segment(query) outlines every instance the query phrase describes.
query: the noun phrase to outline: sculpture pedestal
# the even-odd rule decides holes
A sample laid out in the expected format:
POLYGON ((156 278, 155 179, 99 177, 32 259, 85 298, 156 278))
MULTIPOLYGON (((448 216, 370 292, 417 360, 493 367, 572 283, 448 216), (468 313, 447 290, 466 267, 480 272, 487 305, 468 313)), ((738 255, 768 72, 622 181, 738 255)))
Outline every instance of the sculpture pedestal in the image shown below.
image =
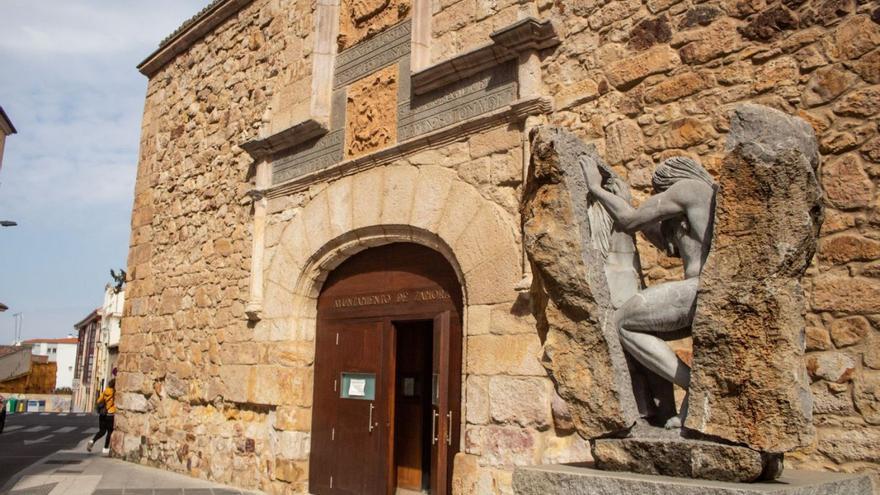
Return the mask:
POLYGON ((798 471, 787 471, 778 479, 772 482, 750 483, 734 483, 594 470, 590 468, 565 465, 548 465, 516 468, 513 479, 514 492, 518 495, 741 495, 873 495, 873 485, 869 475, 845 475, 833 473, 798 471))
POLYGON ((760 478, 766 480, 778 477, 782 466, 781 456, 764 455, 746 447, 682 437, 681 430, 671 430, 637 425, 630 433, 631 437, 619 439, 615 438, 597 439, 591 441, 595 467, 603 471, 612 471, 740 483, 754 482, 760 478))

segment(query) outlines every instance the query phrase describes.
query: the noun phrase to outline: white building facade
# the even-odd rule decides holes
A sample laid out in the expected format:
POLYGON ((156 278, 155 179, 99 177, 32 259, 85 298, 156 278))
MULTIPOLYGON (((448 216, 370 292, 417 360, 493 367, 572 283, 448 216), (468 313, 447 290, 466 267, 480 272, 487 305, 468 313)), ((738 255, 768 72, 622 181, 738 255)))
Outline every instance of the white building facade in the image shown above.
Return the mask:
POLYGON ((100 336, 101 348, 99 352, 99 365, 104 368, 97 374, 104 377, 105 385, 114 375, 113 371, 116 367, 120 334, 120 324, 122 316, 125 296, 124 291, 117 291, 112 287, 108 286, 105 290, 103 306, 101 307, 100 336))

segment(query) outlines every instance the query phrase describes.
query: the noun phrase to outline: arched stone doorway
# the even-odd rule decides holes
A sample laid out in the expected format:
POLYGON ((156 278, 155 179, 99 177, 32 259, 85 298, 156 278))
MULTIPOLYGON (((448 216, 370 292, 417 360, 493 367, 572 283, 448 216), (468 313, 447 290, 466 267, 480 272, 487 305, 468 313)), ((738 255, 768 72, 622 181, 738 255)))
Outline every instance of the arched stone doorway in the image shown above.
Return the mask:
POLYGON ((462 289, 455 270, 441 253, 414 243, 394 243, 361 251, 349 258, 328 275, 317 301, 316 353, 310 467, 310 492, 318 495, 333 494, 381 495, 399 493, 449 494, 454 454, 459 450, 461 398, 462 289))

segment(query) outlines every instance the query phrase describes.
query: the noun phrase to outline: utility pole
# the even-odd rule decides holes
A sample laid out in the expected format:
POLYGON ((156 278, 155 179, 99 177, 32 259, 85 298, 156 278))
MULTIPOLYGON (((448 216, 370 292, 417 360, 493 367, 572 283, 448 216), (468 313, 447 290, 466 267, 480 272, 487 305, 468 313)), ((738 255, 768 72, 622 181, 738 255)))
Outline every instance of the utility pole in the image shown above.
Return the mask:
POLYGON ((23 312, 13 313, 14 323, 14 336, 13 345, 18 346, 21 342, 22 329, 23 323, 23 312))

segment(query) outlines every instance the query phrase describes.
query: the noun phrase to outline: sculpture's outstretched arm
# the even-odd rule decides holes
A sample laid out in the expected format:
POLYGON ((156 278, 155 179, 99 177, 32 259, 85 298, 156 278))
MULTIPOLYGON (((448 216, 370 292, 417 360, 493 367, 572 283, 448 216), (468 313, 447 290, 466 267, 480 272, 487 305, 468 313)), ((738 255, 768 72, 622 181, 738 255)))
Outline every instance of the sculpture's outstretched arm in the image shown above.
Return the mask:
POLYGON ((643 229, 651 224, 685 213, 684 205, 678 200, 680 195, 674 186, 662 193, 650 197, 637 208, 633 208, 627 201, 608 191, 603 188, 601 174, 596 164, 589 160, 582 160, 582 165, 586 178, 587 185, 590 192, 606 209, 620 228, 625 231, 632 232, 643 229))

